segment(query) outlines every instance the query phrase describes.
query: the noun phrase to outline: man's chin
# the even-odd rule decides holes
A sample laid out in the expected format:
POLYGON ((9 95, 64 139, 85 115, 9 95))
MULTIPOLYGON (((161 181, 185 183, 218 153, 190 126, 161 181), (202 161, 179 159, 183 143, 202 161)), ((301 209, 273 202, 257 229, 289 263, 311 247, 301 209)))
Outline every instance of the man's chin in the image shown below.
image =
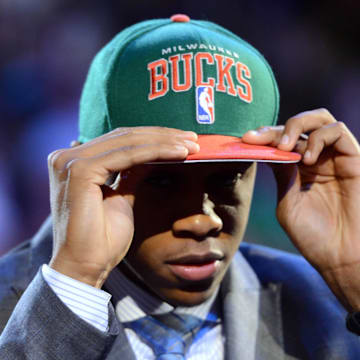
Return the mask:
POLYGON ((207 300, 213 295, 217 288, 209 287, 206 289, 191 289, 187 290, 177 289, 176 290, 167 292, 161 296, 162 299, 173 306, 180 306, 189 307, 198 305, 205 302, 207 300))
POLYGON ((152 291, 156 293, 158 297, 159 297, 166 302, 174 306, 184 306, 189 307, 198 305, 204 302, 212 296, 216 291, 223 277, 215 279, 208 279, 200 281, 192 282, 188 282, 184 283, 179 286, 173 288, 159 289, 153 289, 152 291))
POLYGON ((179 278, 175 281, 171 280, 162 281, 162 279, 158 277, 158 281, 154 281, 152 277, 148 279, 141 279, 127 266, 120 266, 119 267, 124 274, 140 287, 147 291, 154 296, 158 297, 161 300, 173 306, 184 306, 189 307, 198 305, 204 302, 211 297, 218 288, 223 278, 226 271, 226 267, 224 267, 213 276, 201 280, 193 281, 179 278), (161 284, 164 286, 156 286, 161 284))

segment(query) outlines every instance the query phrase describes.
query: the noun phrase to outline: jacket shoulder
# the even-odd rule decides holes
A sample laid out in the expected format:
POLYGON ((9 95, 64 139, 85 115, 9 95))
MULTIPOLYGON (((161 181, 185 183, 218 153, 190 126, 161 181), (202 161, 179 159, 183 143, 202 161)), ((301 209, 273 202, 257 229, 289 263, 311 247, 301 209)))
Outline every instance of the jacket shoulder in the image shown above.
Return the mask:
POLYGON ((1 257, 0 258, 0 276, 1 280, 0 285, 0 300, 2 295, 8 289, 13 287, 18 288, 25 289, 35 275, 40 265, 50 260, 52 244, 51 227, 51 220, 47 219, 33 238, 25 241, 1 257))
POLYGON ((281 291, 281 313, 284 338, 284 345, 287 353, 300 356, 294 358, 305 359, 359 359, 360 350, 358 337, 346 330, 345 324, 346 312, 335 297, 318 272, 301 256, 263 246, 251 244, 243 244, 240 249, 244 256, 250 264, 264 287, 272 283, 278 284, 281 291))
POLYGON ((266 285, 270 283, 280 283, 284 286, 296 291, 304 289, 316 289, 317 292, 321 291, 330 292, 330 291, 319 274, 310 264, 306 259, 299 255, 276 249, 256 244, 243 243, 239 249, 252 267, 263 285, 266 285))

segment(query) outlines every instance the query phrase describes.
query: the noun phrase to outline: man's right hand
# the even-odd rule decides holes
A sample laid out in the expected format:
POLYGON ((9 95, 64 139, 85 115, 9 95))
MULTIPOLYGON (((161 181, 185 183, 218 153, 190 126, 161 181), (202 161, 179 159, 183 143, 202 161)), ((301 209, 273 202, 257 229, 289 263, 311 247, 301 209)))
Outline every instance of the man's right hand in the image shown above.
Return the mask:
POLYGON ((175 129, 155 127, 137 127, 135 128, 120 128, 84 144, 72 148, 57 150, 49 155, 50 198, 54 233, 54 247, 50 267, 66 275, 100 289, 112 269, 119 264, 126 254, 133 238, 134 226, 131 195, 121 193, 121 180, 117 191, 105 185, 108 179, 115 173, 123 172, 134 166, 154 161, 183 160, 188 154, 198 152, 197 134, 175 129))

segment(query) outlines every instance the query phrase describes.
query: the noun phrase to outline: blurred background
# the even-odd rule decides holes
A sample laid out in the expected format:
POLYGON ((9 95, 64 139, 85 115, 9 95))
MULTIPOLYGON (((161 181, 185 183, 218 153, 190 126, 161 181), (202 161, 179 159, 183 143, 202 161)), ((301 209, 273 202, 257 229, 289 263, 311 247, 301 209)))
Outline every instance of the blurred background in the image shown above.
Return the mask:
MULTIPOLYGON (((262 52, 271 64, 279 83, 281 98, 280 121, 284 122, 289 117, 299 112, 320 107, 327 107, 338 120, 344 121, 359 140, 360 134, 360 125, 358 120, 360 112, 360 29, 359 25, 360 1, 348 0, 307 1, 293 0, 270 1, 264 0, 239 1, 223 0, 193 1, 133 0, 128 2, 112 0, 97 1, 93 0, 0 0, 0 228, 0 255, 32 235, 49 213, 49 200, 46 156, 55 149, 68 146, 72 139, 76 139, 79 95, 91 60, 97 51, 123 28, 136 22, 150 18, 168 17, 175 13, 184 13, 195 19, 202 19, 214 21, 243 37, 262 52)), ((247 240, 295 251, 274 218, 276 191, 271 172, 263 165, 259 171, 249 227, 246 236, 247 240)))

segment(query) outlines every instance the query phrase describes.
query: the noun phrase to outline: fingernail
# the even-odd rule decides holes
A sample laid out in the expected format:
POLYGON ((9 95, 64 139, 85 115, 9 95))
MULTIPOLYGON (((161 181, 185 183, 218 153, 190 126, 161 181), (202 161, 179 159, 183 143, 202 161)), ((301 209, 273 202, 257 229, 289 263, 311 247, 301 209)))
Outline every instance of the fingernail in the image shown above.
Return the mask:
POLYGON ((255 130, 251 130, 247 132, 250 133, 252 135, 258 136, 259 135, 259 131, 255 130))
POLYGON ((175 149, 180 151, 181 150, 187 150, 187 147, 183 145, 178 144, 174 145, 174 147, 175 149))
POLYGON ((281 144, 285 145, 289 143, 289 136, 285 134, 284 134, 281 139, 280 141, 280 145, 281 144))
POLYGON ((200 149, 200 147, 198 143, 188 140, 184 140, 184 142, 187 146, 188 149, 192 152, 198 152, 200 149))
POLYGON ((260 133, 264 133, 270 130, 270 128, 268 127, 263 127, 259 129, 258 132, 260 133))
POLYGON ((311 158, 311 152, 308 150, 307 149, 304 155, 304 159, 307 159, 311 158))
POLYGON ((187 155, 189 152, 188 148, 182 145, 174 145, 174 151, 177 153, 181 153, 187 156, 187 155))
POLYGON ((184 132, 178 135, 179 137, 186 138, 190 138, 196 140, 198 139, 198 135, 194 132, 190 131, 185 131, 187 132, 184 132))

